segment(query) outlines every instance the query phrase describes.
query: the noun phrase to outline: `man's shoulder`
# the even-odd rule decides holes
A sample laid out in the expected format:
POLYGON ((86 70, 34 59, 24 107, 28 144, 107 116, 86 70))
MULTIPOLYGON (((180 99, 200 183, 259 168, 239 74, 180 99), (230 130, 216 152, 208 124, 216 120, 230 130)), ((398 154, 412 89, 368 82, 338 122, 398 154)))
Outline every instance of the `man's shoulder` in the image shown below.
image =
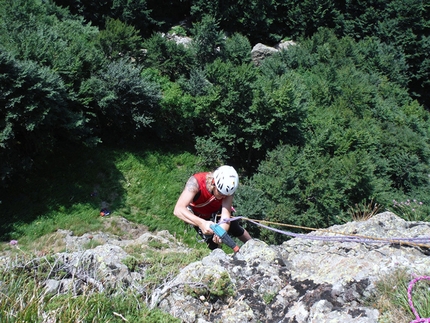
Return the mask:
POLYGON ((195 173, 193 176, 198 179, 205 178, 206 178, 206 177, 209 172, 198 172, 200 173, 195 173))

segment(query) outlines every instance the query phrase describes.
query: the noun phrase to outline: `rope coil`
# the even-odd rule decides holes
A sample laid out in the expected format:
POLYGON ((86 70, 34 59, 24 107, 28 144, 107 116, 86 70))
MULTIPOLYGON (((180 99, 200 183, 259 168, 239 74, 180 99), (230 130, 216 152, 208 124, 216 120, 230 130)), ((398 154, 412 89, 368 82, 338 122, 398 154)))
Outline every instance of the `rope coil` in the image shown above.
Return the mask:
POLYGON ((411 323, 430 323, 430 318, 421 318, 418 313, 414 306, 412 298, 412 291, 413 287, 418 281, 423 280, 430 280, 430 276, 421 276, 412 280, 409 284, 407 292, 408 292, 408 301, 411 309, 416 318, 416 319, 410 322, 411 323))

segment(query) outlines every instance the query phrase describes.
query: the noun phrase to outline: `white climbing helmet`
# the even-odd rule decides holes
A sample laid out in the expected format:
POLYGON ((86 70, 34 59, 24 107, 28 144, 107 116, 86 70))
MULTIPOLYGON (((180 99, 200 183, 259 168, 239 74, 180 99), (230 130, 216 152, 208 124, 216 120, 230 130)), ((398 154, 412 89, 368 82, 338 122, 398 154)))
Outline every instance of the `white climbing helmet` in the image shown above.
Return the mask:
POLYGON ((215 170, 214 174, 214 178, 215 184, 218 190, 221 194, 229 196, 234 194, 238 187, 239 183, 239 178, 237 173, 235 169, 231 166, 224 165, 215 170))

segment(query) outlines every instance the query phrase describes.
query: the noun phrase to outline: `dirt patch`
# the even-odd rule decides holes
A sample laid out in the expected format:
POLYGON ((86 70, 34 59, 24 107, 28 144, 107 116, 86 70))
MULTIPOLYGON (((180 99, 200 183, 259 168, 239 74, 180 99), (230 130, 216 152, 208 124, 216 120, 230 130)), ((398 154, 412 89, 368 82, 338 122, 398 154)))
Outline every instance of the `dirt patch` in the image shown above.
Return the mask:
POLYGON ((144 225, 133 223, 122 217, 113 217, 109 216, 103 218, 103 231, 108 232, 115 235, 124 240, 128 239, 132 240, 137 238, 148 231, 148 228, 144 225))

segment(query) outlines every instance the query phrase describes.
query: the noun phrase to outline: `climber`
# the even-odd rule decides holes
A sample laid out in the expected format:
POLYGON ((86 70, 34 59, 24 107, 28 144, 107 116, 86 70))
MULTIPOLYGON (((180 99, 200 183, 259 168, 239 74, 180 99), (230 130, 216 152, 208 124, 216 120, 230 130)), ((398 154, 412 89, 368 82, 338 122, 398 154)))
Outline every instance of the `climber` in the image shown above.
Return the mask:
POLYGON ((225 165, 218 168, 213 172, 202 172, 192 175, 188 180, 183 190, 176 203, 173 214, 188 224, 193 225, 196 230, 208 245, 209 249, 213 250, 219 247, 222 241, 212 230, 211 225, 218 222, 221 227, 231 236, 236 237, 244 243, 251 239, 249 233, 240 225, 238 221, 230 221, 232 210, 232 203, 234 194, 238 187, 239 179, 237 172, 233 167, 225 165))

